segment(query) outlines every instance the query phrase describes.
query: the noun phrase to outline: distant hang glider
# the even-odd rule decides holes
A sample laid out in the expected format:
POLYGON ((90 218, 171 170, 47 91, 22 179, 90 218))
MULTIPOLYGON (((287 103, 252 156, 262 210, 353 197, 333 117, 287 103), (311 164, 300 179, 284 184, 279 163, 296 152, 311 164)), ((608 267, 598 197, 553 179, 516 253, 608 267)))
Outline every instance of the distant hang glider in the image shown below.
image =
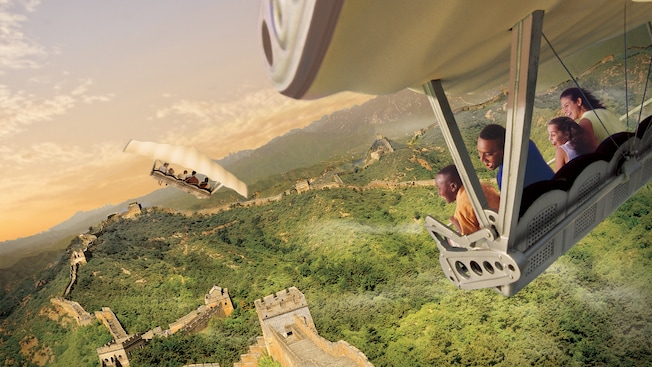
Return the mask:
POLYGON ((175 187, 193 194, 199 198, 206 198, 223 186, 227 187, 232 189, 245 198, 248 196, 248 190, 246 184, 241 181, 232 174, 193 147, 180 146, 150 142, 145 142, 134 140, 130 140, 124 149, 124 152, 133 153, 154 159, 155 163, 150 174, 157 180, 162 180, 175 187), (217 182, 217 185, 210 190, 205 190, 193 185, 188 184, 171 176, 166 175, 156 169, 156 161, 166 162, 187 168, 189 171, 193 170, 217 182))
POLYGON ((408 88, 420 88, 428 97, 481 225, 477 232, 464 236, 432 217, 426 217, 426 228, 437 243, 443 273, 461 289, 492 288, 506 296, 511 296, 527 285, 652 178, 652 128, 647 129, 649 118, 634 132, 613 136, 595 153, 568 166, 566 174, 532 188, 523 186, 525 167, 539 65, 554 60, 555 54, 550 47, 541 46, 544 35, 562 59, 578 51, 647 23, 648 32, 652 15, 652 2, 604 0, 492 0, 488 1, 412 0, 326 0, 286 1, 262 0, 260 4, 259 29, 261 44, 271 82, 281 94, 298 99, 314 99, 345 91, 373 94, 389 94, 408 88), (498 213, 489 209, 472 162, 444 90, 458 95, 485 91, 504 85, 509 91, 501 201, 498 213), (450 246, 449 238, 460 246, 450 246))

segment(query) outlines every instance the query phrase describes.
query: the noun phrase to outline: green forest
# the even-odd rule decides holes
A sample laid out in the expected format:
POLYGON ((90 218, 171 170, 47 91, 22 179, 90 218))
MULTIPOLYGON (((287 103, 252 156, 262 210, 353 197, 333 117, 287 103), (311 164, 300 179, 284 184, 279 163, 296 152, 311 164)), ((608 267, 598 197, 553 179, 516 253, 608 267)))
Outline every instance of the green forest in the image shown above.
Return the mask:
MULTIPOLYGON (((439 265, 437 247, 422 228, 424 214, 449 215, 452 211, 427 188, 358 191, 346 189, 307 192, 264 206, 234 209, 210 216, 187 216, 151 207, 135 220, 122 219, 106 227, 86 264, 80 267, 77 284, 70 297, 90 312, 110 306, 128 333, 141 333, 158 326, 164 327, 201 304, 205 293, 214 285, 228 288, 236 311, 227 319, 214 318, 203 333, 157 339, 131 357, 133 366, 180 365, 192 363, 213 362, 231 366, 261 332, 252 301, 294 285, 306 295, 319 334, 332 341, 345 340, 360 349, 377 366, 486 365, 605 365, 638 366, 652 363, 651 327, 652 275, 649 269, 651 263, 652 193, 648 186, 522 291, 509 299, 491 290, 461 291, 444 278, 439 265), (229 227, 215 229, 229 222, 229 227)), ((47 318, 43 310, 51 307, 48 299, 61 293, 69 278, 68 266, 61 264, 52 269, 49 284, 29 295, 3 324, 1 349, 5 365, 30 365, 30 357, 20 353, 20 347, 31 334, 38 339, 38 349, 56 357, 48 365, 98 365, 95 349, 112 340, 102 323, 80 328, 71 320, 47 318)))
MULTIPOLYGON (((76 301, 90 313, 109 306, 129 334, 142 333, 159 326, 163 328, 199 306, 213 285, 228 289, 235 309, 228 318, 213 318, 202 332, 156 339, 130 357, 131 366, 180 366, 193 363, 215 363, 231 367, 261 333, 253 301, 292 286, 304 293, 319 334, 330 341, 344 340, 362 351, 375 366, 652 366, 652 212, 652 186, 648 184, 525 288, 512 297, 505 297, 490 289, 467 291, 457 289, 442 273, 437 246, 423 226, 427 214, 446 222, 455 208, 437 196, 435 187, 411 187, 392 189, 337 188, 287 194, 278 201, 251 207, 237 206, 205 215, 150 206, 134 219, 118 218, 88 230, 99 237, 87 253, 87 263, 79 267, 75 286, 67 298, 76 301)), ((112 337, 99 321, 80 327, 74 320, 56 313, 50 299, 62 294, 70 279, 70 251, 81 244, 76 237, 58 262, 4 292, 0 305, 0 364, 7 366, 98 366, 97 348, 110 342, 112 337)), ((350 162, 330 161, 253 184, 251 188, 262 196, 275 194, 291 187, 299 177, 312 177, 336 169, 346 185, 361 187, 374 180, 398 182, 433 178, 437 170, 452 162, 435 127, 430 126, 423 137, 391 142, 396 151, 367 167, 353 167, 350 162)), ((487 123, 504 121, 506 95, 482 108, 461 110, 456 112, 472 154, 478 130, 487 123)), ((545 131, 546 121, 560 111, 557 98, 561 87, 538 95, 532 137, 547 158, 553 153, 545 131)), ((603 64, 598 85, 590 78, 587 83, 621 114, 623 107, 612 103, 619 97, 602 86, 612 82, 611 64, 603 64)), ((199 205, 194 200, 188 209, 208 209, 222 198, 215 197, 199 205)), ((481 180, 491 180, 494 176, 473 157, 481 180)), ((267 358, 260 366, 279 365, 267 358)))

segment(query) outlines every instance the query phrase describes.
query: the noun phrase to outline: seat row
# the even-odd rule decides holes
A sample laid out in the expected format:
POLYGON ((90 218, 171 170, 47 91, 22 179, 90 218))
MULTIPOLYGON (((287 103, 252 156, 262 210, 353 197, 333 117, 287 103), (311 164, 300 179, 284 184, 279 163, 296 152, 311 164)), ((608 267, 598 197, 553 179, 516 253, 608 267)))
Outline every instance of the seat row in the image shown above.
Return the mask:
POLYGON ((617 174, 620 167, 628 155, 649 150, 652 146, 652 129, 648 129, 652 119, 651 115, 640 123, 636 132, 620 132, 610 136, 601 143, 594 153, 582 155, 572 160, 562 167, 551 179, 534 183, 525 188, 522 197, 519 213, 520 218, 535 201, 547 192, 555 190, 569 191, 580 174, 588 167, 596 162, 603 161, 608 163, 604 171, 605 176, 612 176, 617 174))

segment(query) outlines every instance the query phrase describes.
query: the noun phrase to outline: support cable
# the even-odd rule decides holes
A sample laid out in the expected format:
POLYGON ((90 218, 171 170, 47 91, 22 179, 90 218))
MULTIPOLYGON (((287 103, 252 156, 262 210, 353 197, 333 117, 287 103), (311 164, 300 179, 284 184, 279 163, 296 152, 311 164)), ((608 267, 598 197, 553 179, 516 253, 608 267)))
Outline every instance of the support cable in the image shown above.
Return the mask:
MULTIPOLYGON (((636 127, 635 131, 635 135, 637 136, 639 131, 640 123, 642 120, 642 115, 644 104, 645 99, 649 81, 650 79, 650 75, 652 68, 652 54, 650 57, 650 61, 648 64, 648 68, 645 85, 643 90, 642 101, 639 111, 638 121, 636 127)), ((638 146, 634 148, 638 149, 638 146)), ((648 125, 648 129, 650 128, 648 125)))
MULTIPOLYGON (((623 53, 624 55, 623 63, 624 67, 625 91, 625 111, 629 111, 628 92, 628 83, 627 60, 627 27, 626 29, 627 23, 627 2, 624 2, 623 19, 623 29, 624 51, 623 53)), ((629 130, 629 114, 626 117, 626 129, 629 130)))

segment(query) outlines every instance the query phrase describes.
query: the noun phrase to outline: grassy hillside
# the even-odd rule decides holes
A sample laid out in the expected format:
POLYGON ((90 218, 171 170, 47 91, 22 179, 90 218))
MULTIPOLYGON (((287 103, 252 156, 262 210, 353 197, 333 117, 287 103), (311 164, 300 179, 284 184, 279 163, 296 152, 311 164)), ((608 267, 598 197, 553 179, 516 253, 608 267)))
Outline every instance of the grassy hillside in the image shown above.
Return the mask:
MULTIPOLYGON (((435 244, 423 230, 423 217, 429 212, 442 220, 453 212, 427 188, 358 191, 349 189, 325 190, 287 196, 277 203, 251 208, 238 208, 217 214, 191 217, 152 208, 135 220, 121 220, 107 227, 92 251, 88 263, 80 268, 77 284, 70 297, 90 312, 110 306, 129 333, 139 333, 168 324, 201 304, 205 293, 215 284, 228 288, 237 311, 227 320, 214 319, 205 332, 191 336, 176 336, 154 342, 133 358, 135 366, 156 365, 163 355, 170 365, 216 361, 226 366, 232 364, 260 332, 252 301, 289 286, 297 286, 306 296, 320 335, 332 340, 344 339, 364 352, 376 366, 435 365, 642 365, 652 363, 652 312, 647 305, 652 301, 652 242, 647 232, 652 226, 652 192, 648 186, 516 296, 507 299, 491 290, 463 291, 456 289, 441 273, 435 244)), ((1 360, 26 363, 39 353, 46 355, 52 365, 96 365, 94 349, 111 339, 100 323, 83 328, 55 312, 48 299, 61 293, 68 279, 68 267, 59 265, 48 283, 22 301, 21 307, 2 323, 1 360), (36 345, 21 355, 20 345, 36 345)))
MULTIPOLYGON (((229 289, 236 311, 227 319, 214 318, 202 333, 157 339, 131 357, 133 367, 215 362, 230 367, 261 332, 253 305, 254 300, 293 285, 306 295, 318 332, 330 341, 345 340, 361 350, 375 366, 512 365, 631 366, 652 365, 652 247, 652 185, 646 186, 515 297, 506 298, 491 290, 461 291, 443 277, 435 244, 423 228, 426 214, 445 221, 455 208, 438 198, 433 188, 414 187, 391 190, 330 189, 283 196, 280 202, 201 215, 150 206, 136 219, 121 219, 106 225, 89 251, 88 263, 79 268, 78 281, 69 297, 91 312, 110 306, 128 333, 141 333, 158 326, 163 328, 203 303, 204 294, 214 285, 229 289)), ((83 327, 56 311, 49 298, 61 295, 69 280, 69 251, 45 270, 34 274, 6 294, 0 302, 0 365, 97 366, 96 349, 112 339, 100 322, 83 327)), ((299 179, 318 177, 326 171, 337 171, 347 184, 363 186, 374 180, 405 181, 432 178, 438 169, 452 162, 436 126, 419 119, 427 132, 420 138, 389 137, 396 152, 367 167, 354 164, 368 153, 362 148, 355 155, 327 154, 322 163, 273 175, 254 183, 250 190, 264 196, 288 190, 299 179)), ((481 178, 492 179, 494 174, 482 168, 475 156, 475 139, 480 128, 488 123, 505 121, 505 95, 484 105, 457 111, 456 116, 481 178)), ((559 113, 558 94, 567 84, 537 96, 531 136, 547 158, 553 156, 545 129, 546 120, 559 113)), ((618 59, 600 64, 584 79, 610 106, 621 97, 617 83, 618 59)), ((178 204, 189 210, 211 209, 234 200, 225 193, 206 200, 178 204)), ((644 86, 642 55, 629 82, 644 86)), ((632 93, 632 104, 640 103, 642 91, 632 93)), ((624 107, 619 104, 612 107, 621 114, 624 107)))

